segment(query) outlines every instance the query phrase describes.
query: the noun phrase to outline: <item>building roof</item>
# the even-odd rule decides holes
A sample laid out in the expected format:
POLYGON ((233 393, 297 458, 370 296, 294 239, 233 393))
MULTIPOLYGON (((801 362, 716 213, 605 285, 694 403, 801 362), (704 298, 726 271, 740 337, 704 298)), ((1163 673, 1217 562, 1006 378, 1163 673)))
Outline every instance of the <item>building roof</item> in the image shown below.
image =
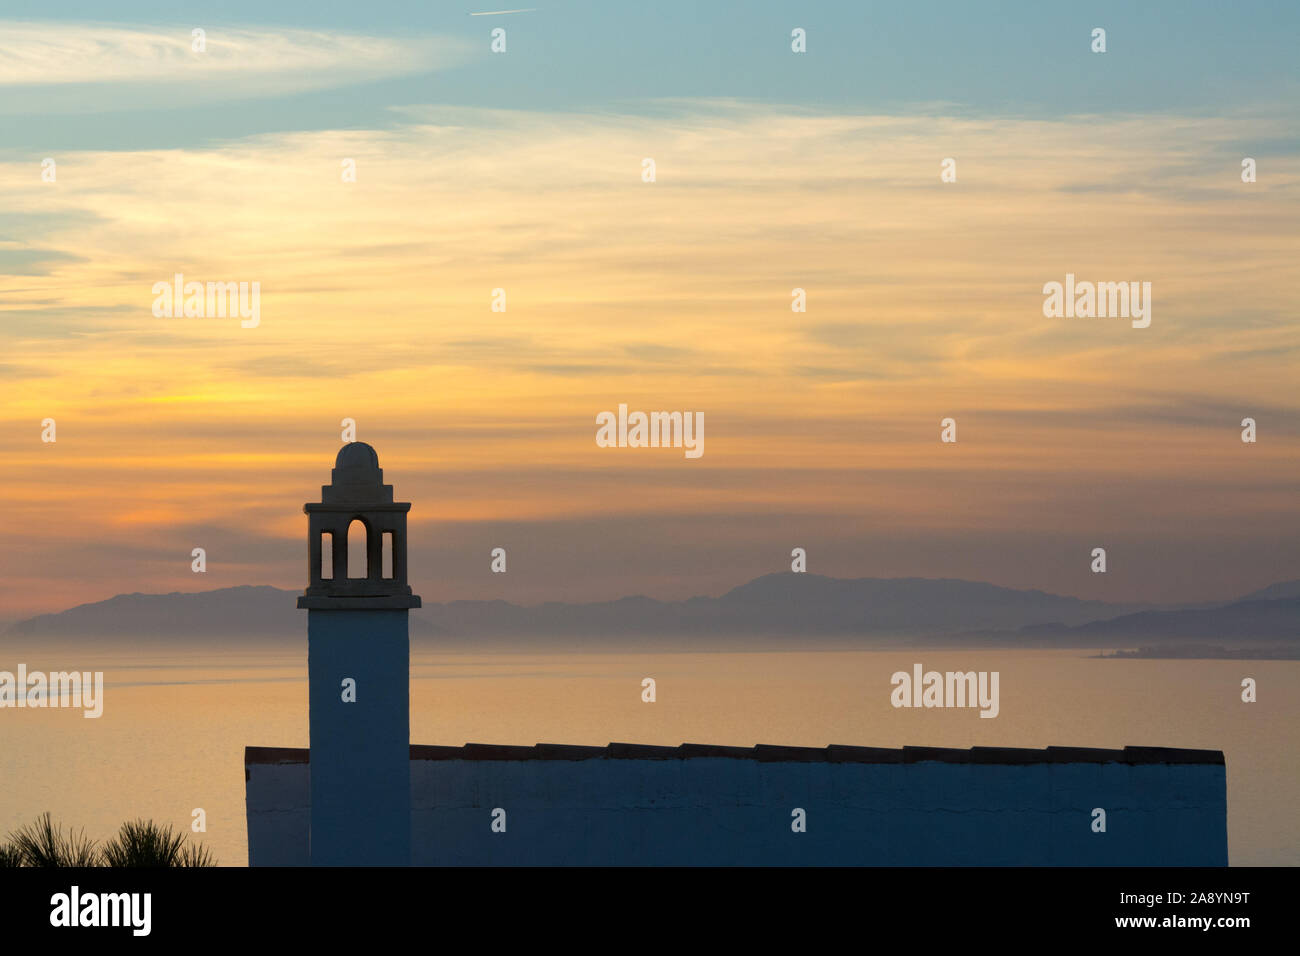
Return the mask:
POLYGON ((377 453, 372 446, 364 442, 353 441, 344 445, 336 455, 335 470, 342 472, 350 472, 362 475, 378 477, 381 473, 377 453))
MULTIPOLYGON (((774 762, 877 763, 911 763, 932 762, 1011 765, 1050 763, 1197 764, 1226 765, 1223 751, 1131 746, 1120 749, 1103 749, 1050 746, 1044 749, 981 747, 962 749, 906 746, 900 749, 837 745, 822 748, 758 745, 750 748, 686 743, 676 747, 612 742, 604 747, 540 743, 533 746, 518 746, 468 743, 460 747, 410 745, 410 760, 478 760, 501 761, 546 760, 730 758, 774 762)), ((250 747, 245 748, 245 765, 299 763, 309 763, 309 748, 250 747)))

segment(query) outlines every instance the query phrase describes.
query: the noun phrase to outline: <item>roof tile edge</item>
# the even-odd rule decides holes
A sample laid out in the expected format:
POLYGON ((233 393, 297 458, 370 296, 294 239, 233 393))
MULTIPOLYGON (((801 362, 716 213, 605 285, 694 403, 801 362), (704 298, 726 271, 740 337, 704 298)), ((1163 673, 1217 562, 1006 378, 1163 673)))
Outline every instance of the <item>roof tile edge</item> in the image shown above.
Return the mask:
MULTIPOLYGON (((749 748, 685 743, 677 747, 610 742, 606 747, 541 743, 533 746, 467 743, 463 746, 410 745, 411 760, 557 760, 620 759, 749 759, 767 762, 896 763, 938 762, 995 765, 1016 765, 1046 763, 1120 763, 1132 765, 1175 764, 1227 765, 1222 751, 1158 747, 1127 746, 1122 749, 1105 749, 1050 746, 1044 749, 974 747, 967 750, 930 747, 879 748, 836 744, 823 748, 759 745, 749 748)), ((244 766, 309 763, 308 748, 260 747, 246 746, 244 766)))

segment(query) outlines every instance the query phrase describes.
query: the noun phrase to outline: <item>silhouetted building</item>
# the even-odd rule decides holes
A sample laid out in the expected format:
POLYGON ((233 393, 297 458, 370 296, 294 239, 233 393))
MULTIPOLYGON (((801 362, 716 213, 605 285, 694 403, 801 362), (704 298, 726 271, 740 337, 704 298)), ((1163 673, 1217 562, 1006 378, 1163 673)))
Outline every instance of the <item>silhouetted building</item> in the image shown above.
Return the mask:
POLYGON ((410 504, 395 503, 370 446, 355 442, 342 448, 320 504, 309 504, 310 585, 298 604, 308 610, 311 749, 246 747, 245 755, 249 865, 364 864, 655 865, 1076 865, 1227 866, 1226 768, 1222 752, 1157 748, 1083 749, 940 748, 647 746, 633 744, 433 747, 409 746, 409 608, 421 606, 406 582, 406 515, 410 504), (365 576, 349 577, 347 535, 366 535, 365 576))
POLYGON ((422 605, 407 583, 406 518, 411 504, 394 501, 392 485, 385 485, 376 453, 368 444, 356 442, 344 446, 337 455, 330 485, 323 486, 321 502, 303 506, 309 518, 309 586, 297 604, 308 611, 308 655, 311 762, 310 862, 315 865, 408 865, 410 858, 409 685, 409 609, 422 605), (349 535, 364 535, 364 567, 349 567, 349 535))
MULTIPOLYGON (((1129 747, 1119 751, 1053 747, 1045 750, 832 747, 658 747, 615 743, 604 747, 550 745, 518 746, 411 747, 412 861, 415 865, 908 865, 1227 866, 1225 764, 1221 752, 1129 747), (792 831, 794 809, 806 811, 806 833, 792 831), (1094 809, 1106 810, 1106 832, 1094 832, 1094 809), (496 809, 506 811, 506 833, 492 831, 496 809)), ((307 862, 309 750, 248 747, 245 754, 250 865, 298 865, 307 862)))

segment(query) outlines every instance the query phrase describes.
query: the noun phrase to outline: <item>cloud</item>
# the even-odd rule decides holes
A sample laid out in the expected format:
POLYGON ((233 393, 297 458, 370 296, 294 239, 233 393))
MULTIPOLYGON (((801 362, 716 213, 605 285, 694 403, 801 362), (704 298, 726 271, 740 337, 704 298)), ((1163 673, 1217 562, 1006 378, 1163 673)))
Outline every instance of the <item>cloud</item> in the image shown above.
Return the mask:
POLYGON ((0 363, 0 380, 13 380, 42 377, 51 374, 47 371, 29 366, 6 363, 0 363))
POLYGON ((0 275, 17 276, 35 276, 48 274, 56 263, 68 264, 84 261, 81 257, 57 250, 37 248, 7 248, 7 244, 0 239, 0 275))
POLYGON ((0 112, 38 111, 42 104, 67 102, 54 94, 58 88, 76 85, 81 109, 129 109, 158 104, 170 95, 219 99, 278 95, 400 75, 431 72, 463 63, 469 50, 466 41, 432 35, 389 37, 306 30, 277 30, 214 26, 205 30, 203 53, 192 50, 191 26, 167 29, 90 24, 0 21, 0 87, 29 88, 27 98, 6 93, 0 112), (120 89, 125 83, 139 88, 139 97, 123 97, 120 89), (98 97, 84 88, 109 88, 98 97))
MULTIPOLYGON (((569 378, 576 402, 607 393, 600 378, 640 372, 653 392, 734 389, 723 379, 783 377, 805 401, 822 390, 890 382, 931 389, 996 381, 1030 405, 1044 381, 1119 388, 1150 374, 1152 354, 1217 382, 1214 355, 1232 353, 1231 388, 1278 389, 1269 365, 1299 344, 1286 317, 1289 287, 1280 280, 1294 259, 1295 156, 1272 158, 1268 196, 1241 183, 1234 169, 1165 164, 1203 142, 1248 141, 1270 127, 1260 118, 1064 118, 1058 121, 832 114, 748 104, 682 102, 673 116, 527 112, 427 106, 396 109, 393 127, 266 134, 197 148, 70 153, 55 184, 38 185, 31 157, 0 164, 0 207, 7 211, 0 271, 31 273, 20 282, 0 276, 0 293, 29 345, 60 346, 84 332, 122 331, 157 359, 169 348, 186 354, 185 362, 153 364, 152 389, 203 394, 295 382, 290 400, 312 408, 338 380, 355 402, 383 376, 478 392, 484 369, 503 375, 487 403, 517 401, 541 376, 569 378), (1142 338, 1115 324, 1042 320, 1042 283, 1072 270, 1087 276, 1150 278, 1156 290, 1156 331, 1142 338), (179 271, 196 280, 260 281, 263 323, 254 336, 234 322, 154 319, 151 285, 179 271), (1160 174, 1175 194, 1120 196, 1070 190, 1081 182, 1152 182, 1160 174), (940 184, 937 161, 961 141, 958 183, 940 184), (1189 198, 1197 190, 1230 188, 1242 197, 1237 204, 1189 198), (658 161, 658 182, 640 182, 640 159, 651 150, 658 161), (809 292, 807 317, 789 312, 790 289, 809 292), (509 313, 489 312, 489 293, 508 286, 509 313), (340 181, 339 157, 356 159, 357 183, 340 181)), ((118 365, 95 364, 87 351, 62 360, 112 390, 118 365)), ((779 404, 774 388, 755 399, 779 404)))
MULTIPOLYGON (((1267 183, 1243 185, 1232 165, 1167 164, 1205 141, 1251 141, 1271 124, 1245 117, 970 121, 683 104, 677 116, 535 113, 437 107, 397 111, 385 128, 283 132, 189 148, 81 151, 60 155, 58 184, 39 183, 39 152, 0 163, 5 248, 57 251, 39 276, 0 276, 0 345, 13 369, 0 371, 0 407, 21 451, 0 490, 26 517, 7 553, 20 580, 25 529, 82 535, 86 499, 150 529, 184 520, 224 528, 247 518, 223 511, 236 500, 297 541, 301 506, 326 478, 344 416, 376 447, 418 525, 644 513, 648 526, 733 511, 846 517, 942 557, 891 566, 977 575, 978 563, 947 566, 939 535, 1002 529, 1059 536, 1139 525, 1155 539, 1257 533, 1271 562, 1273 536, 1294 529, 1294 359, 1300 336, 1291 318, 1300 161, 1272 156, 1267 183), (617 406, 704 411, 708 449, 703 460, 597 449, 593 415, 617 406), (1151 279, 1156 303, 1154 325, 1043 319, 1041 286, 1071 271, 1086 278, 1151 279), (262 324, 253 331, 223 319, 153 317, 151 285, 178 272, 197 280, 260 281, 262 324), (1123 195, 1065 189, 1080 182, 1155 183, 1164 174, 1171 190, 1123 195), (1242 445, 1237 422, 1249 413, 1260 422, 1260 445, 1242 445), (961 444, 940 445, 939 421, 958 418, 961 444), (940 183, 939 158, 957 154, 959 182, 940 183), (58 444, 37 442, 43 417, 58 418, 58 444), (791 288, 808 290, 808 313, 791 312, 791 288), (641 182, 643 156, 657 159, 658 181, 641 182), (357 182, 340 179, 340 158, 356 158, 357 182), (490 310, 494 288, 508 289, 508 312, 490 310), (1229 204, 1203 191, 1229 188, 1241 196, 1229 204)), ((680 547, 703 566, 726 544, 724 528, 680 547)), ((125 591, 144 564, 115 568, 125 591)), ((624 565, 653 577, 653 561, 624 565)))

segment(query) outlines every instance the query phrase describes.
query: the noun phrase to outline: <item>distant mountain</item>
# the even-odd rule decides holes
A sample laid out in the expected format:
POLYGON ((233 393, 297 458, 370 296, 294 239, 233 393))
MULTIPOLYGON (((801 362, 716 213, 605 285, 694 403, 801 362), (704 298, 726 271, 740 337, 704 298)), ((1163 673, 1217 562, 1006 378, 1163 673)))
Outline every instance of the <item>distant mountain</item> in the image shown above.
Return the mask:
POLYGON ((1274 584, 1255 592, 1244 595, 1237 600, 1241 602, 1264 600, 1277 600, 1293 598, 1300 598, 1300 580, 1293 580, 1274 584))
POLYGON ((118 638, 162 637, 180 641, 193 637, 263 637, 304 633, 305 617, 295 606, 297 593, 268 586, 239 586, 201 592, 175 592, 167 594, 122 594, 104 601, 80 605, 59 613, 41 615, 15 623, 7 631, 7 635, 118 638))
POLYGON ((1244 600, 1217 607, 1200 609, 1150 610, 1074 626, 1056 625, 1038 625, 1021 628, 1017 633, 1023 640, 1043 642, 1054 645, 1115 645, 1160 642, 1211 642, 1215 643, 1284 642, 1300 644, 1300 596, 1277 600, 1244 600))
POLYGON ((439 634, 451 636, 588 637, 616 638, 627 635, 675 637, 710 636, 799 638, 804 637, 909 636, 945 634, 979 628, 1015 628, 1034 623, 1064 622, 1081 623, 1130 611, 1136 607, 1058 596, 1039 591, 1008 589, 989 584, 949 579, 837 579, 810 574, 779 573, 763 576, 717 597, 697 597, 673 603, 640 596, 586 604, 548 603, 527 608, 501 601, 460 601, 426 606, 422 613, 439 634))
MULTIPOLYGON (((1055 622, 1078 624, 1131 611, 1133 607, 952 579, 836 579, 808 574, 783 573, 763 576, 717 597, 697 597, 682 601, 661 601, 641 596, 584 604, 548 603, 526 607, 499 600, 432 603, 411 613, 414 637, 545 639, 578 638, 615 641, 626 636, 705 638, 713 636, 800 638, 804 637, 909 636, 944 634, 973 629, 1011 629, 1055 622)), ((303 636, 307 619, 294 605, 297 593, 266 586, 246 586, 194 593, 130 594, 18 622, 8 630, 9 635, 165 639, 303 636)))
MULTIPOLYGON (((780 573, 763 576, 718 596, 666 602, 642 596, 586 604, 548 603, 525 607, 501 600, 430 603, 411 614, 412 638, 453 646, 508 641, 514 644, 546 643, 617 644, 629 637, 645 637, 676 643, 723 638, 800 640, 941 639, 964 643, 1060 646, 1122 645, 1163 639, 1278 640, 1296 638, 1300 596, 1275 600, 1243 600, 1224 605, 1165 608, 1105 603, 954 579, 894 578, 837 579, 809 574, 780 573)), ((243 586, 203 592, 160 594, 129 594, 18 622, 7 630, 10 637, 127 639, 183 642, 194 639, 304 639, 307 617, 295 607, 297 592, 265 586, 243 586)), ((1255 594, 1287 593, 1300 582, 1284 582, 1255 594)))

